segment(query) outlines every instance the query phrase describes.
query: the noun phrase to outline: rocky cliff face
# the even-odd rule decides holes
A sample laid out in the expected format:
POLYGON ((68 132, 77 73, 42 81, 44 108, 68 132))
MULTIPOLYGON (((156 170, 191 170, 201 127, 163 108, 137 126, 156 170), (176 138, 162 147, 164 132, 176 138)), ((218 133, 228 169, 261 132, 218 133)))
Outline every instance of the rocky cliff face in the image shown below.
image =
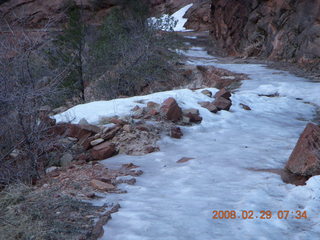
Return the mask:
MULTIPOLYGON (((40 29, 46 27, 57 27, 65 22, 66 18, 65 12, 70 1, 66 0, 53 0, 49 1, 39 0, 0 0, 0 32, 10 31, 10 26, 20 26, 26 29, 40 29)), ((187 27, 197 30, 208 30, 210 25, 210 10, 211 0, 145 0, 151 6, 151 15, 156 16, 166 13, 171 14, 190 3, 195 4, 188 12, 186 17, 189 18, 188 25, 187 27)), ((125 2, 125 0, 74 0, 74 3, 82 10, 82 14, 85 22, 94 25, 99 24, 109 12, 111 8, 125 2)))
POLYGON ((320 0, 268 0, 212 0, 211 11, 212 19, 211 17, 212 25, 211 33, 218 45, 227 51, 229 55, 259 56, 274 59, 281 59, 292 60, 304 65, 312 66, 319 70, 320 66, 320 0))
MULTIPOLYGON (((65 12, 69 1, 65 0, 52 0, 48 1, 38 0, 5 0, 0 6, 0 30, 5 31, 9 30, 9 26, 22 26, 25 28, 39 29, 45 27, 55 27, 61 23, 63 23, 66 17, 65 12)), ((83 16, 85 21, 91 24, 96 24, 104 18, 111 7, 116 5, 122 1, 112 0, 102 0, 98 1, 92 0, 74 0, 75 4, 83 10, 83 16)))

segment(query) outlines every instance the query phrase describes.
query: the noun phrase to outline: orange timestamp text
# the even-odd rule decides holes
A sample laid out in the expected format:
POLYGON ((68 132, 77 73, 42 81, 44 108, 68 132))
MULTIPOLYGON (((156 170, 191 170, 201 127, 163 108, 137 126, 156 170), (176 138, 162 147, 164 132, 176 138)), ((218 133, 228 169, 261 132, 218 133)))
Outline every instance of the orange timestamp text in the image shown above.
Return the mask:
POLYGON ((267 210, 258 211, 248 210, 242 210, 238 211, 234 210, 216 210, 212 211, 212 215, 213 213, 212 219, 242 219, 246 220, 255 219, 307 219, 308 217, 307 215, 307 211, 295 210, 296 211, 284 210, 280 210, 272 212, 273 211, 267 210))

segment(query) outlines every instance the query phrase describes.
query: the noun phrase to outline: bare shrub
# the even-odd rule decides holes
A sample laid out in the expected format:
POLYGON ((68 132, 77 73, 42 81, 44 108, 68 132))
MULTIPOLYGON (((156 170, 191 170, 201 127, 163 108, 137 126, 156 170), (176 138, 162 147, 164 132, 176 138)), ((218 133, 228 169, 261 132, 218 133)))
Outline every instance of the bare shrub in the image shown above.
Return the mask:
POLYGON ((34 179, 39 178, 41 169, 44 169, 46 159, 45 154, 54 146, 54 142, 51 137, 50 133, 51 121, 40 108, 51 103, 55 97, 58 97, 57 87, 64 77, 65 73, 50 71, 47 67, 47 61, 42 53, 42 49, 46 43, 40 34, 35 34, 31 35, 20 29, 7 34, 1 35, 0 54, 0 184, 7 184, 14 181, 19 180, 30 182, 34 179))
POLYGON ((91 239, 95 217, 99 216, 99 212, 100 208, 71 197, 65 196, 57 189, 52 188, 48 189, 35 189, 22 184, 15 184, 9 186, 0 193, 0 233, 1 239, 11 240, 18 239, 31 239, 38 240, 49 239, 53 240, 70 239, 91 239))
MULTIPOLYGON (((167 33, 159 31, 161 23, 158 21, 152 25, 148 19, 148 7, 144 1, 127 1, 127 3, 120 8, 114 8, 98 31, 98 37, 91 47, 90 55, 91 75, 96 79, 100 97, 109 99, 114 98, 120 95, 130 96, 138 94, 151 84, 157 82, 166 82, 170 81, 170 77, 175 70, 173 64, 179 57, 176 51, 172 50, 177 48, 177 41, 172 32, 167 33)), ((162 23, 168 29, 175 22, 166 21, 162 23)))

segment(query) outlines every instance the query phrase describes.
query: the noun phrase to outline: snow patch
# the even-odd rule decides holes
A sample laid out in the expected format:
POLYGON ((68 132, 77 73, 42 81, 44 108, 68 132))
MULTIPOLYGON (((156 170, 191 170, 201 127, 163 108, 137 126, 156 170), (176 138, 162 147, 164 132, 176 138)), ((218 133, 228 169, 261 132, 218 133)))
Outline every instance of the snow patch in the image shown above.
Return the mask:
MULTIPOLYGON (((182 8, 173 14, 171 15, 165 14, 158 18, 153 17, 149 19, 152 23, 156 23, 159 19, 163 22, 165 22, 169 19, 172 19, 176 24, 174 28, 171 30, 176 31, 191 31, 186 29, 184 26, 188 19, 183 17, 187 11, 191 8, 193 4, 191 3, 182 8)), ((168 26, 162 26, 161 30, 167 31, 170 30, 166 27, 168 26)))

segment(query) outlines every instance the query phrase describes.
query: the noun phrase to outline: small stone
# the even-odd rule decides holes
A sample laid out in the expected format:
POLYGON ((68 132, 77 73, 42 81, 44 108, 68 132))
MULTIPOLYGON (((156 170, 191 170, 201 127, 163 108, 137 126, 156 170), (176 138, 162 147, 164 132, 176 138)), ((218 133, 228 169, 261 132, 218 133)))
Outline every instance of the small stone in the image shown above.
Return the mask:
POLYGON ((51 107, 48 105, 46 105, 41 107, 40 106, 39 111, 49 113, 51 111, 51 107))
POLYGON ((20 153, 20 151, 16 149, 15 149, 8 155, 13 158, 19 157, 18 156, 20 153))
POLYGON ((234 76, 221 76, 221 79, 226 79, 233 80, 237 78, 234 76))
POLYGON ((97 138, 99 139, 96 139, 90 142, 91 146, 95 146, 105 141, 105 140, 101 138, 97 138))
POLYGON ((105 140, 109 140, 113 138, 121 128, 121 126, 117 125, 116 126, 109 128, 107 129, 109 130, 104 131, 104 135, 103 133, 101 137, 102 138, 105 140))
POLYGON ((72 137, 70 137, 66 138, 72 142, 77 142, 78 140, 78 138, 72 137))
POLYGON ((134 112, 139 110, 140 108, 141 110, 141 107, 137 105, 135 107, 130 110, 134 112))
POLYGON ((139 125, 135 127, 137 129, 141 131, 149 132, 150 131, 148 127, 145 125, 139 125))
POLYGON ((151 146, 147 146, 146 148, 145 146, 144 152, 147 153, 151 153, 159 150, 159 148, 157 147, 151 146))
POLYGON ((146 111, 142 108, 141 108, 137 110, 136 110, 134 114, 133 113, 133 118, 138 119, 138 118, 142 118, 145 112, 146 111))
POLYGON ((199 114, 199 110, 194 108, 190 108, 192 109, 187 109, 183 110, 183 115, 189 118, 190 120, 190 122, 197 123, 201 122, 202 121, 202 117, 199 114))
POLYGON ((66 153, 61 157, 60 162, 60 164, 62 167, 66 167, 70 166, 73 159, 73 155, 70 153, 66 153))
POLYGON ((252 109, 250 107, 244 104, 240 103, 239 105, 245 110, 249 111, 252 109))
POLYGON ((101 137, 101 132, 96 134, 94 136, 92 136, 96 139, 101 137))
POLYGON ((150 109, 152 110, 148 111, 148 114, 151 116, 155 116, 159 114, 159 113, 160 112, 155 109, 150 109))
POLYGON ((147 103, 147 107, 150 108, 159 108, 160 106, 160 104, 150 101, 147 103))
POLYGON ((127 132, 131 132, 132 130, 132 129, 131 125, 127 125, 129 124, 123 126, 123 130, 127 132))
POLYGON ((91 186, 96 189, 102 191, 107 191, 115 189, 115 186, 111 184, 107 183, 94 179, 95 180, 91 180, 91 186))
POLYGON ((211 98, 212 96, 212 92, 206 89, 202 91, 201 92, 201 93, 211 98))
POLYGON ((58 167, 54 166, 47 168, 45 171, 47 174, 52 172, 58 169, 58 167))
POLYGON ((182 121, 182 122, 186 124, 190 123, 190 118, 185 116, 183 116, 182 121))
POLYGON ((173 138, 180 139, 183 135, 183 134, 180 128, 178 127, 173 127, 172 129, 171 127, 170 136, 173 138))
POLYGON ((115 144, 107 142, 105 142, 98 145, 94 146, 91 152, 92 156, 93 159, 98 160, 103 160, 107 158, 109 158, 115 155, 116 153, 115 144))
POLYGON ((128 122, 124 120, 117 117, 109 117, 111 118, 107 117, 109 118, 104 118, 102 119, 104 123, 112 123, 118 125, 123 125, 128 124, 128 122))
POLYGON ((191 109, 187 109, 183 110, 183 114, 186 115, 188 114, 199 115, 199 110, 194 108, 189 108, 191 109))
POLYGON ((184 157, 180 159, 176 162, 179 163, 183 163, 193 159, 195 158, 184 157))

